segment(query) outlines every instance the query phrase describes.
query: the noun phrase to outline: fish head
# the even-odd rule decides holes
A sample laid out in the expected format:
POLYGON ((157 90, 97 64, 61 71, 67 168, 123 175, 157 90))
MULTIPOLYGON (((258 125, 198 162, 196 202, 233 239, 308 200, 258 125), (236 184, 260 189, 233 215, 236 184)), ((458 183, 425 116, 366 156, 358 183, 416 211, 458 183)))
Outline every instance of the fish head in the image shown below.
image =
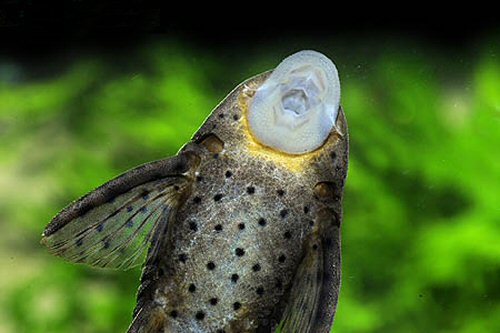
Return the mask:
POLYGON ((307 50, 298 52, 286 58, 274 69, 255 76, 245 81, 238 86, 215 108, 200 129, 194 136, 193 141, 204 145, 210 153, 219 154, 228 151, 237 151, 243 154, 250 154, 259 159, 271 160, 279 167, 298 173, 307 173, 320 167, 321 172, 336 174, 334 168, 339 168, 337 163, 328 163, 335 159, 347 165, 348 150, 347 124, 340 102, 340 85, 337 70, 333 62, 327 57, 319 52, 307 50))

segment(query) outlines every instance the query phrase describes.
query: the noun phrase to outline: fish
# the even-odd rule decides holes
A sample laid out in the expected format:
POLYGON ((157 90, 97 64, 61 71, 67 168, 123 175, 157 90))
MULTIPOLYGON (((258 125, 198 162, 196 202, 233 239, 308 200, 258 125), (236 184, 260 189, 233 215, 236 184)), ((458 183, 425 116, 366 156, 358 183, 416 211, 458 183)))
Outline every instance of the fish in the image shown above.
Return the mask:
POLYGON ((142 274, 135 307, 128 333, 189 332, 272 332, 278 328, 283 332, 329 332, 333 324, 341 280, 341 260, 340 237, 343 192, 348 166, 348 130, 345 115, 340 103, 340 86, 337 68, 328 57, 316 51, 303 50, 286 57, 276 68, 250 78, 238 85, 211 113, 189 141, 174 156, 144 164, 125 172, 71 203, 54 217, 43 231, 42 242, 51 253, 70 261, 95 267, 127 270, 142 265, 142 274))

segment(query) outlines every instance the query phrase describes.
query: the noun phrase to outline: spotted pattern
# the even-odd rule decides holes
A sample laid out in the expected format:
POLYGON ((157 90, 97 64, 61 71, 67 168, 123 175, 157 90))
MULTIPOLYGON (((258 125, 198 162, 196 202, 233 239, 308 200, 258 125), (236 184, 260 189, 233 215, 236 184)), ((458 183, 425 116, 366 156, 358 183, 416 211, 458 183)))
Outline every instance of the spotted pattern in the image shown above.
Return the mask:
MULTIPOLYGON (((221 138, 223 149, 215 153, 204 149, 200 150, 201 163, 197 170, 196 181, 190 191, 186 206, 182 206, 177 215, 177 221, 187 221, 187 230, 174 225, 171 236, 174 241, 173 256, 165 256, 166 266, 172 267, 162 285, 162 292, 165 296, 157 302, 164 305, 167 314, 175 309, 179 314, 173 324, 180 331, 189 331, 188 320, 196 320, 202 330, 214 332, 241 332, 255 330, 241 326, 240 315, 257 319, 263 313, 271 313, 291 285, 294 272, 302 257, 303 242, 313 229, 315 217, 322 202, 314 197, 314 186, 318 181, 311 182, 294 171, 290 171, 271 162, 264 162, 249 155, 238 143, 245 142, 235 134, 233 138, 221 138), (170 262, 169 258, 178 258, 170 262), (183 295, 187 292, 190 297, 183 295)), ((219 113, 216 117, 222 121, 209 128, 216 132, 227 126, 242 127, 240 113, 219 113)))
MULTIPOLYGON (((186 288, 189 293, 199 295, 194 298, 185 298, 181 304, 182 312, 191 314, 197 322, 215 332, 221 329, 217 324, 226 314, 228 307, 238 316, 242 308, 252 307, 255 301, 261 304, 275 304, 283 293, 286 285, 290 285, 292 276, 289 272, 298 261, 298 252, 291 251, 288 257, 285 253, 290 252, 289 245, 285 245, 284 241, 293 245, 296 249, 300 249, 297 240, 292 236, 291 227, 288 223, 299 223, 305 213, 304 205, 297 210, 289 204, 293 196, 294 189, 275 188, 264 183, 244 184, 245 179, 240 178, 242 172, 237 172, 238 168, 226 168, 220 167, 218 176, 209 172, 200 172, 203 176, 203 181, 197 182, 191 200, 199 212, 212 212, 208 220, 197 214, 189 214, 188 230, 196 234, 187 245, 180 248, 177 258, 184 266, 176 266, 177 274, 182 279, 192 275, 187 272, 200 266, 202 260, 206 274, 196 274, 186 288), (263 203, 272 206, 277 197, 281 200, 275 209, 251 209, 255 205, 263 203), (263 245, 269 249, 267 253, 256 252, 255 237, 260 237, 263 245), (230 218, 224 212, 224 207, 228 202, 238 207, 230 218), (224 186, 215 188, 209 186, 215 177, 224 181, 224 186), (218 244, 215 252, 210 248, 204 248, 202 244, 218 244), (214 253, 219 264, 205 256, 214 253), (281 235, 280 239, 273 238, 276 231, 281 235), (211 201, 202 200, 205 197, 212 197, 211 201), (221 207, 218 213, 214 211, 214 207, 221 207), (242 187, 244 192, 237 192, 242 187), (276 272, 280 278, 275 279, 276 272), (286 226, 290 228, 283 231, 286 226), (245 212, 251 212, 248 216, 245 212)), ((222 164, 227 160, 222 151, 216 160, 222 164)), ((179 304, 166 305, 169 309, 179 311, 179 304)), ((185 235, 178 232, 173 235, 182 239, 185 235)), ((166 289, 177 290, 173 284, 166 289)), ((310 209, 308 204, 307 213, 310 209)))

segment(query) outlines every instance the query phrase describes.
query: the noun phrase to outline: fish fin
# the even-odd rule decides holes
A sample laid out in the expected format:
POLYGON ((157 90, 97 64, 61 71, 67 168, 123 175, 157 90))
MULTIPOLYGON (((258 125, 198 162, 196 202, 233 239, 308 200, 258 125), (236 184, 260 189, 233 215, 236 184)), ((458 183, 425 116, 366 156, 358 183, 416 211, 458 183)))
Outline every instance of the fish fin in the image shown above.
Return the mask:
MULTIPOLYGON (((161 308, 154 302, 154 297, 158 282, 160 278, 162 269, 159 258, 169 251, 164 248, 169 244, 164 240, 168 239, 169 230, 166 228, 163 232, 166 236, 157 241, 151 249, 143 268, 140 281, 140 286, 137 292, 136 300, 136 305, 133 312, 133 320, 126 333, 161 333, 168 332, 164 329, 165 319, 165 314, 161 308)), ((170 219, 175 219, 174 215, 165 215, 161 218, 166 220, 160 223, 171 226, 170 219)))
POLYGON ((330 211, 318 214, 316 228, 311 235, 310 240, 306 243, 305 254, 296 272, 287 306, 283 312, 281 333, 302 333, 329 332, 333 323, 340 285, 341 262, 340 253, 340 226, 337 215, 330 211))
POLYGON ((193 164, 193 154, 182 154, 170 158, 141 165, 107 182, 66 207, 48 224, 42 236, 42 243, 47 246, 51 253, 77 263, 85 263, 95 267, 127 269, 139 265, 143 262, 150 244, 154 244, 165 228, 167 219, 161 217, 174 214, 181 199, 189 187, 190 181, 186 174, 193 164))
POLYGON ((153 308, 149 307, 142 307, 137 313, 134 318, 127 331, 127 333, 164 333, 164 324, 165 318, 161 310, 157 307, 153 308))

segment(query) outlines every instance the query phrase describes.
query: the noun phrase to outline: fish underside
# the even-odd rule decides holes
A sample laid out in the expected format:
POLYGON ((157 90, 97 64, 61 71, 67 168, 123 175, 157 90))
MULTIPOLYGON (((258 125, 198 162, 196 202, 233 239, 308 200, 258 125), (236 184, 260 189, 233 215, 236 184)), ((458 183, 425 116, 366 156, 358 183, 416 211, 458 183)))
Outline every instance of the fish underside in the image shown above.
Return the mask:
POLYGON ((56 216, 46 228, 42 240, 52 253, 73 261, 95 266, 127 269, 145 262, 132 323, 128 333, 186 332, 273 332, 279 325, 282 332, 329 332, 333 322, 340 285, 340 228, 342 217, 342 194, 347 170, 348 148, 347 126, 342 108, 338 113, 335 128, 322 146, 312 152, 298 156, 276 152, 259 144, 250 133, 245 116, 251 96, 268 76, 268 72, 250 79, 238 86, 211 114, 189 142, 175 156, 142 165, 119 176, 72 203, 56 216))

